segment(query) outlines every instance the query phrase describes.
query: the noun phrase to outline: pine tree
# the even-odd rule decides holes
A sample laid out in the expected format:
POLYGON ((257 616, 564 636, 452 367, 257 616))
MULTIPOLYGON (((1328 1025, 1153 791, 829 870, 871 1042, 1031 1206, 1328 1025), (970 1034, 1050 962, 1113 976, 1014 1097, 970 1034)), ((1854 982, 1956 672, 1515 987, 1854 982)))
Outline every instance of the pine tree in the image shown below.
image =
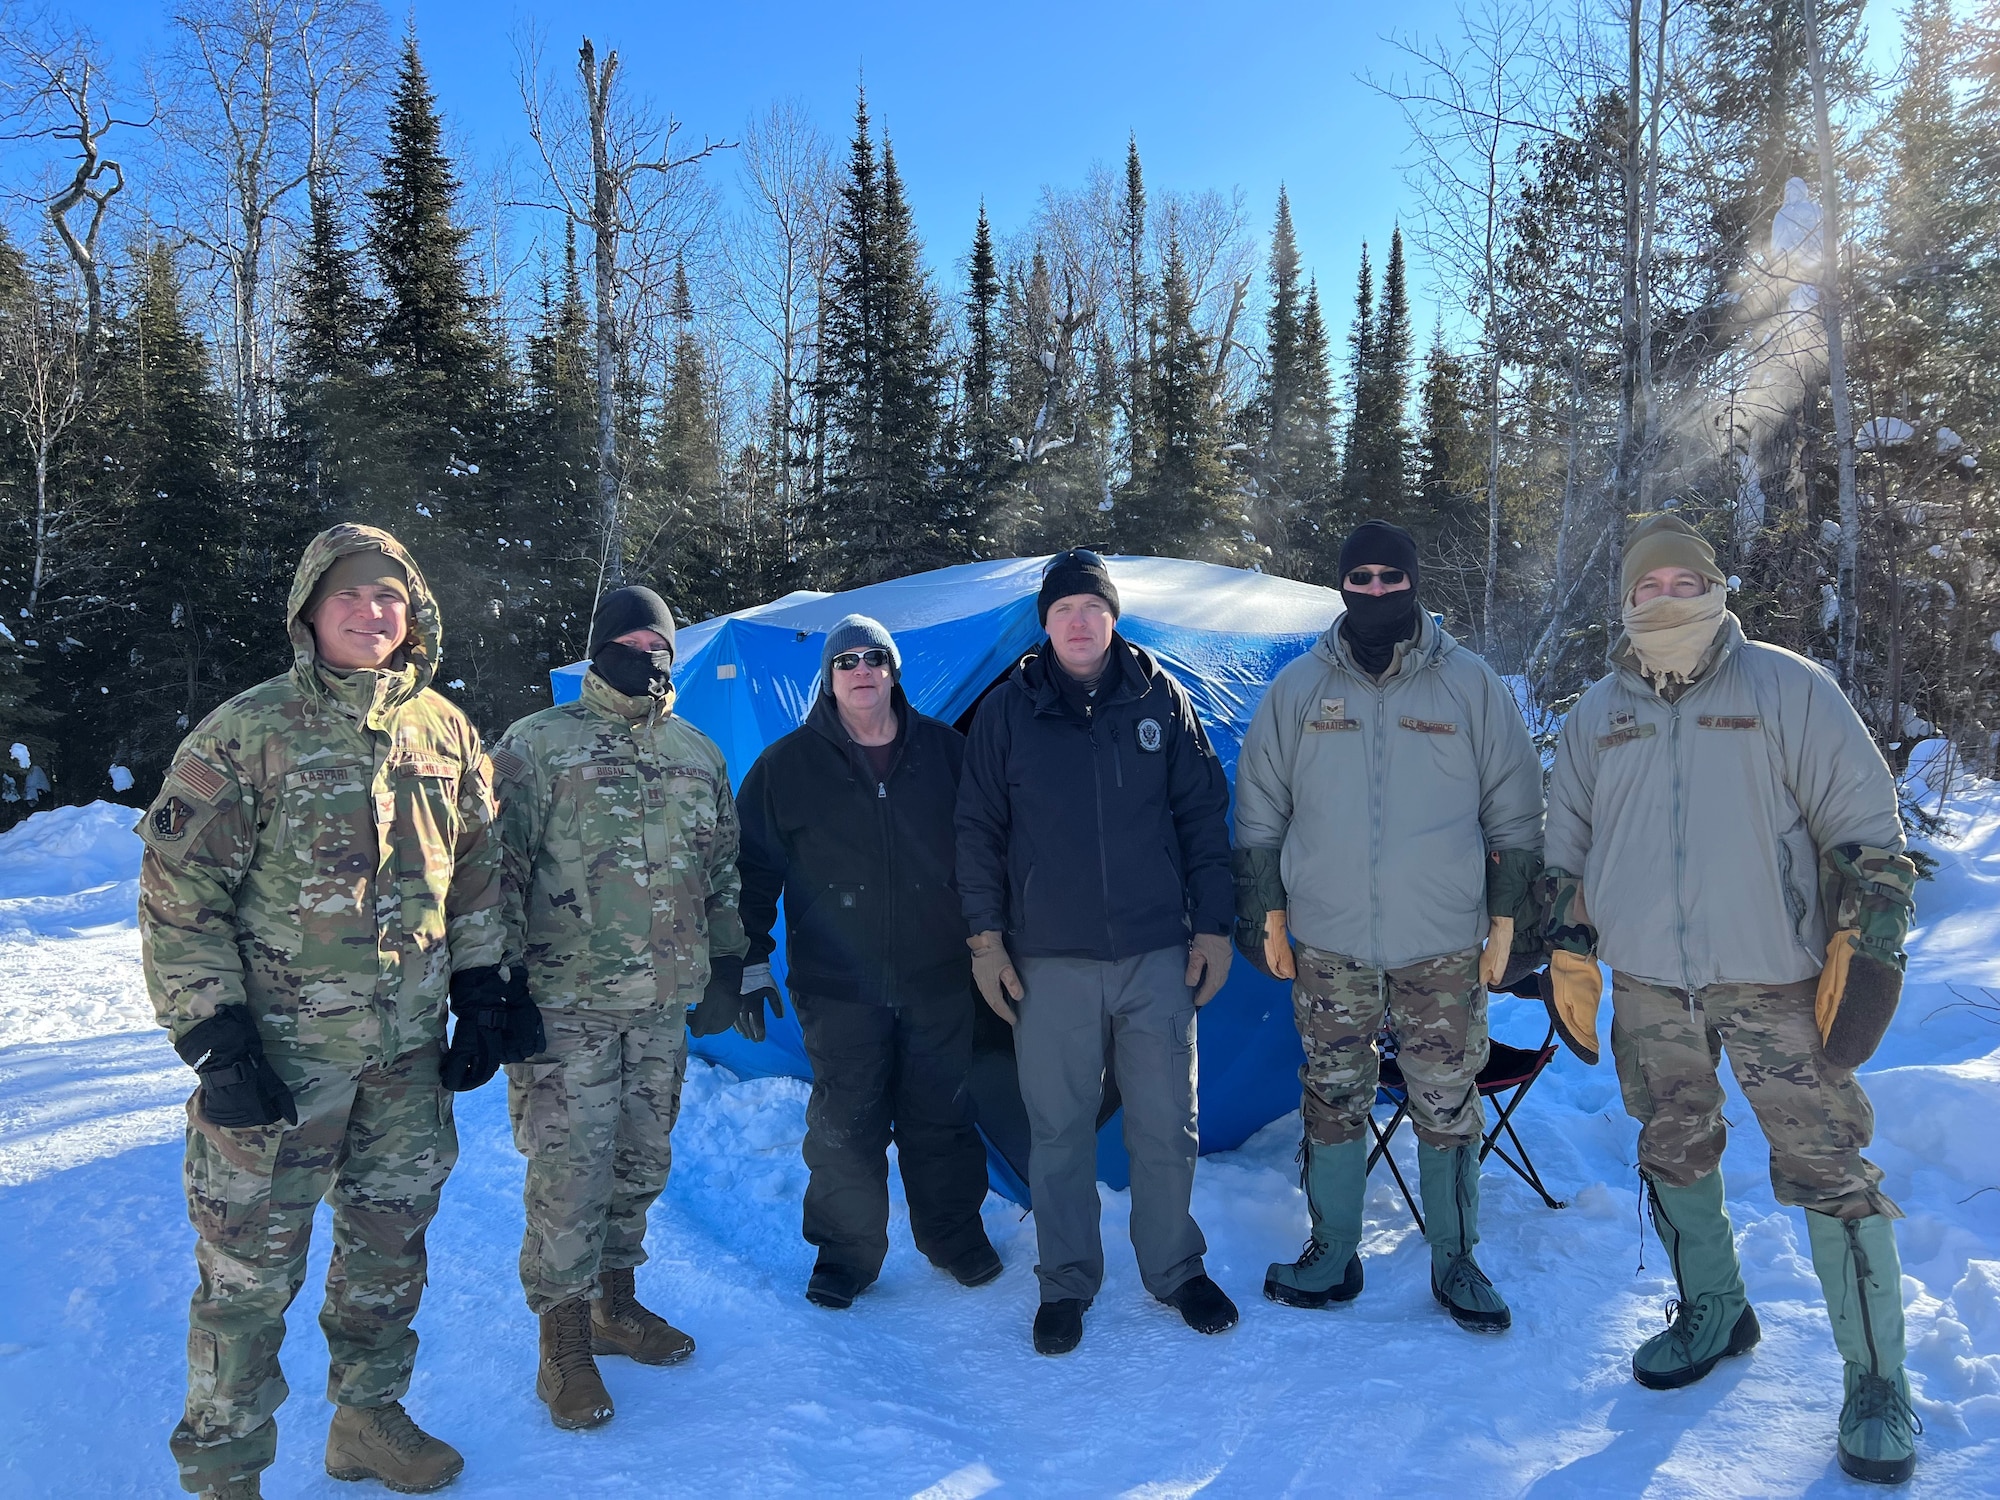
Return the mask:
POLYGON ((1368 244, 1362 241, 1353 319, 1348 335, 1347 407, 1350 417, 1343 437, 1341 463, 1341 490, 1343 499, 1355 505, 1364 500, 1362 473, 1366 461, 1367 440, 1361 425, 1364 408, 1372 411, 1371 385, 1374 367, 1374 282, 1368 244))
POLYGON ((1363 285, 1357 297, 1355 391, 1343 473, 1343 494, 1350 504, 1383 516, 1398 514, 1406 501, 1409 436, 1406 424, 1411 356, 1410 312, 1400 228, 1393 235, 1379 309, 1370 309, 1365 248, 1362 269, 1363 285))
POLYGON ((545 699, 524 661, 533 655, 521 629, 534 633, 530 603, 513 601, 504 563, 508 449, 503 437, 512 399, 501 351, 494 346, 467 252, 471 233, 455 217, 459 182, 443 149, 441 123, 413 31, 406 35, 388 114, 387 136, 365 238, 383 300, 370 345, 377 454, 363 516, 386 526, 414 551, 439 597, 447 651, 438 679, 490 731, 545 699))
POLYGON ((174 259, 164 244, 153 243, 138 257, 136 302, 115 326, 107 353, 106 397, 114 463, 121 495, 111 573, 121 581, 105 612, 68 664, 82 689, 69 726, 77 760, 88 754, 97 765, 71 764, 68 781, 74 791, 105 780, 110 764, 123 764, 135 774, 134 798, 149 800, 179 741, 202 716, 243 686, 284 669, 292 654, 284 632, 284 600, 246 591, 243 572, 245 508, 231 502, 229 424, 202 339, 190 324, 174 259), (114 695, 87 691, 115 680, 120 688, 114 695))
POLYGON ((684 265, 678 262, 668 312, 674 331, 656 451, 656 465, 642 503, 636 493, 632 531, 635 541, 648 540, 635 573, 648 579, 691 619, 706 618, 738 603, 730 565, 739 541, 726 517, 715 391, 706 350, 700 337, 684 265))
POLYGON ((1258 502, 1251 513, 1257 537, 1270 549, 1269 563, 1276 571, 1298 577, 1312 573, 1320 521, 1334 479, 1332 417, 1324 328, 1318 310, 1316 290, 1303 285, 1288 196, 1281 187, 1269 260, 1270 302, 1266 317, 1266 357, 1258 391, 1247 417, 1257 451, 1252 477, 1258 502))
POLYGON ((1229 562, 1241 560, 1248 550, 1241 498, 1225 467, 1217 418, 1213 345, 1196 327, 1193 285, 1177 234, 1169 236, 1159 289, 1156 315, 1148 335, 1154 356, 1147 378, 1144 463, 1120 500, 1116 513, 1119 546, 1128 552, 1229 562))
POLYGON ((1403 522, 1415 536, 1424 561, 1426 602, 1431 608, 1444 610, 1454 630, 1471 631, 1477 624, 1483 595, 1485 511, 1483 490, 1485 458, 1476 421, 1476 400, 1467 363, 1447 347, 1441 320, 1434 330, 1419 394, 1419 430, 1414 491, 1403 513, 1403 522))
POLYGON ((294 552, 313 532, 349 513, 360 501, 359 470, 366 468, 376 435, 370 406, 368 357, 375 311, 363 292, 359 253, 350 245, 335 202, 325 190, 311 194, 309 231, 293 278, 290 312, 281 325, 287 340, 280 381, 281 418, 276 445, 278 461, 293 483, 282 505, 283 523, 271 538, 278 555, 294 552))
POLYGON ((510 545, 525 549, 512 581, 532 597, 531 657, 540 671, 581 658, 587 648, 589 620, 599 572, 595 479, 596 405, 589 315, 581 285, 573 224, 567 224, 560 284, 552 297, 545 281, 539 326, 527 342, 524 410, 517 428, 525 455, 515 515, 508 529, 510 545))
POLYGON ((1005 436, 998 411, 1000 363, 996 322, 1000 311, 1001 288, 987 215, 982 201, 970 258, 966 310, 967 349, 962 382, 963 398, 962 445, 968 495, 978 497, 1002 476, 1006 457, 1005 436))
POLYGON ((832 549, 825 571, 829 581, 851 584, 898 576, 964 555, 965 540, 940 512, 941 357, 937 310, 891 148, 885 143, 878 165, 864 95, 858 100, 848 173, 835 226, 833 262, 824 303, 819 383, 827 424, 827 472, 822 499, 822 523, 832 549))
POLYGON ((1151 289, 1147 272, 1146 192, 1135 133, 1129 137, 1122 195, 1119 203, 1116 247, 1125 339, 1122 403, 1125 420, 1125 468, 1128 475, 1136 475, 1146 456, 1143 433, 1148 379, 1152 357, 1148 336, 1151 289))

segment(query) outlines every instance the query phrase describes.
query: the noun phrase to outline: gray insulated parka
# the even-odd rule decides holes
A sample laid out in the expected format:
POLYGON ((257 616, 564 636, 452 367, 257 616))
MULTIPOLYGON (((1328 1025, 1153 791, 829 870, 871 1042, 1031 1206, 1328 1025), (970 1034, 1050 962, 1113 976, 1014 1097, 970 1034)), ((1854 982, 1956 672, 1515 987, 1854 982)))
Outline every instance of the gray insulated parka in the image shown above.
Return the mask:
POLYGON ((1821 971, 1828 937, 1819 896, 1819 851, 1848 842, 1901 851, 1904 845, 1893 778, 1867 731, 1833 678, 1813 662, 1775 645, 1748 641, 1731 613, 1692 684, 1670 704, 1639 675, 1622 635, 1611 653, 1614 670, 1586 691, 1564 723, 1550 786, 1545 862, 1582 879, 1586 920, 1598 931, 1598 957, 1615 969, 1670 988, 1697 989, 1719 982, 1778 984, 1804 980, 1821 971))
POLYGON ((1417 634, 1379 685, 1355 664, 1336 626, 1277 675, 1256 711, 1238 759, 1234 841, 1241 848, 1278 848, 1292 932, 1301 942, 1381 968, 1395 968, 1479 946, 1487 931, 1486 856, 1489 849, 1537 849, 1542 841, 1542 769, 1515 700, 1491 668, 1424 613, 1417 634))

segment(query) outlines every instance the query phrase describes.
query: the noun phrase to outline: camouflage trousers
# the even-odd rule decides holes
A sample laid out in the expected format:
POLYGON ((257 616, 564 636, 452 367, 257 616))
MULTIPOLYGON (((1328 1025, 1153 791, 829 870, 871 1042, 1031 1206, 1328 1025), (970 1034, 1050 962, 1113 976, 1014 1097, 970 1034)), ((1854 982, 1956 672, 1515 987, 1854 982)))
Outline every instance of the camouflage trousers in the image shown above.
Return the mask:
POLYGON ((1688 993, 1613 971, 1612 1050, 1627 1113, 1640 1122, 1639 1165, 1644 1174, 1676 1186, 1689 1186, 1717 1168, 1725 1147, 1724 1095, 1716 1072, 1724 1052, 1769 1144, 1772 1188, 1778 1202, 1841 1218, 1901 1212, 1879 1188, 1883 1172, 1860 1154, 1872 1139, 1873 1109, 1851 1071, 1834 1068, 1824 1056, 1815 1016, 1816 979, 1776 985, 1721 983, 1688 993))
POLYGON ((634 1013, 543 1009, 547 1048, 536 1060, 507 1068, 509 1105, 516 1146, 527 1159, 525 1193, 526 1225, 518 1267, 529 1308, 538 1315, 592 1288, 599 1271, 635 1267, 647 1258, 643 1247, 648 1211, 664 1188, 671 1165, 671 1133, 677 1117, 686 1067, 685 1009, 677 1003, 634 1013))
POLYGON ((1375 1102, 1379 1077, 1378 1035, 1386 1025, 1397 1042, 1396 1057, 1408 1089, 1411 1121, 1421 1142, 1441 1150, 1479 1142, 1484 1116, 1475 1082, 1488 1057, 1487 994, 1478 978, 1478 949, 1384 971, 1344 956, 1298 944, 1293 997, 1295 1019, 1305 1050, 1302 1109, 1307 1138, 1328 1147, 1360 1138, 1375 1102))
POLYGON ((289 1393, 279 1362, 286 1311, 304 1282, 311 1222, 322 1198, 331 1205, 333 1246, 320 1322, 331 1354, 327 1397, 339 1405, 370 1407, 401 1399, 408 1387, 419 1340, 411 1328, 426 1279, 426 1233, 458 1151, 451 1094, 439 1085, 440 1048, 434 1043, 389 1061, 353 1069, 275 1052, 271 1059, 293 1092, 300 1123, 233 1130, 212 1125, 189 1102, 184 1181, 201 1282, 191 1302, 186 1410, 170 1441, 185 1489, 194 1491, 268 1467, 277 1453, 276 1411, 289 1393))

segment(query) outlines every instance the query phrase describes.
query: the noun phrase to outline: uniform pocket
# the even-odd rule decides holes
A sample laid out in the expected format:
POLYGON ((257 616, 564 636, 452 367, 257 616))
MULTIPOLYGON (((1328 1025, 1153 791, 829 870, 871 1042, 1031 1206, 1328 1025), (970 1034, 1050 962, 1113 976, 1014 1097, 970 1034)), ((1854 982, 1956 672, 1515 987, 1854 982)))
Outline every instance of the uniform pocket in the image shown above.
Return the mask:
POLYGON ((569 1103, 563 1063, 556 1062, 515 1065, 508 1067, 510 1107, 517 1149, 525 1156, 559 1155, 567 1150, 570 1133, 569 1103))
POLYGON ((200 1237, 244 1258, 254 1258, 264 1247, 270 1222, 275 1174, 287 1128, 281 1124, 235 1129, 215 1125, 199 1115, 197 1091, 187 1104, 189 1125, 183 1177, 190 1220, 200 1237))

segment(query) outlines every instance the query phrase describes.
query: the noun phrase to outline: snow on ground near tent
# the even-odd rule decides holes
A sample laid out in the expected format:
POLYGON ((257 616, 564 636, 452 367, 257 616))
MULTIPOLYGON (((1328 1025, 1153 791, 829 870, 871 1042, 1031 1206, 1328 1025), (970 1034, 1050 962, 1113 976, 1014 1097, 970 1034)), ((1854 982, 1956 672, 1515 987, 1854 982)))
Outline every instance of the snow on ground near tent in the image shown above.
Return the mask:
MULTIPOLYGON (((1775 1206, 1750 1111, 1732 1090, 1728 1193, 1764 1343, 1685 1392, 1648 1393, 1628 1378, 1629 1349, 1658 1326, 1668 1288, 1665 1255, 1649 1241, 1641 1271, 1631 1126, 1610 1073, 1562 1057, 1525 1104, 1519 1124, 1547 1179, 1571 1206, 1552 1212, 1495 1163, 1487 1173, 1482 1260, 1515 1306, 1514 1331, 1496 1339, 1460 1333, 1429 1298, 1426 1253, 1384 1173, 1368 1199, 1367 1291, 1352 1307, 1313 1314, 1275 1306, 1258 1295, 1266 1262, 1294 1253, 1305 1231, 1290 1118, 1199 1166, 1195 1208, 1210 1241, 1209 1269, 1243 1306, 1241 1326, 1204 1340, 1143 1294, 1124 1239, 1128 1197, 1105 1193, 1109 1273, 1077 1354, 1052 1362, 1029 1351, 1034 1225, 996 1196, 986 1217, 1008 1272, 981 1291, 960 1290, 910 1250, 900 1195, 884 1279, 847 1314, 815 1310, 800 1296, 812 1256, 797 1234, 805 1085, 785 1078, 745 1082, 698 1063, 688 1081, 672 1183, 655 1211, 640 1292, 700 1338, 693 1362, 664 1371, 605 1361, 619 1417, 596 1434, 558 1434, 533 1396, 534 1331, 515 1282, 521 1178, 497 1084, 459 1101, 463 1152, 436 1226, 411 1410, 468 1455, 459 1493, 470 1495, 1280 1495, 1792 1495, 1854 1492, 1832 1460, 1840 1371, 1798 1213, 1775 1206)), ((185 1305, 195 1277, 179 1179, 181 1108, 190 1080, 149 1020, 131 927, 132 811, 101 805, 37 816, 0 843, 0 1268, 15 1292, 0 1301, 0 1494, 167 1495, 175 1491, 165 1440, 182 1398, 185 1305)), ((2000 787, 1977 786, 1953 798, 1956 839, 1937 846, 1903 1012, 1866 1078, 1878 1110, 1877 1159, 1901 1204, 1913 1384, 1926 1429, 1914 1495, 2000 1495, 2000 787)), ((268 1494, 352 1496, 322 1473, 324 1347, 313 1317, 328 1253, 324 1219, 283 1355, 293 1389, 268 1494)), ((1496 1007, 1501 1035, 1532 1044, 1543 1032, 1535 1007, 1496 1007)))

